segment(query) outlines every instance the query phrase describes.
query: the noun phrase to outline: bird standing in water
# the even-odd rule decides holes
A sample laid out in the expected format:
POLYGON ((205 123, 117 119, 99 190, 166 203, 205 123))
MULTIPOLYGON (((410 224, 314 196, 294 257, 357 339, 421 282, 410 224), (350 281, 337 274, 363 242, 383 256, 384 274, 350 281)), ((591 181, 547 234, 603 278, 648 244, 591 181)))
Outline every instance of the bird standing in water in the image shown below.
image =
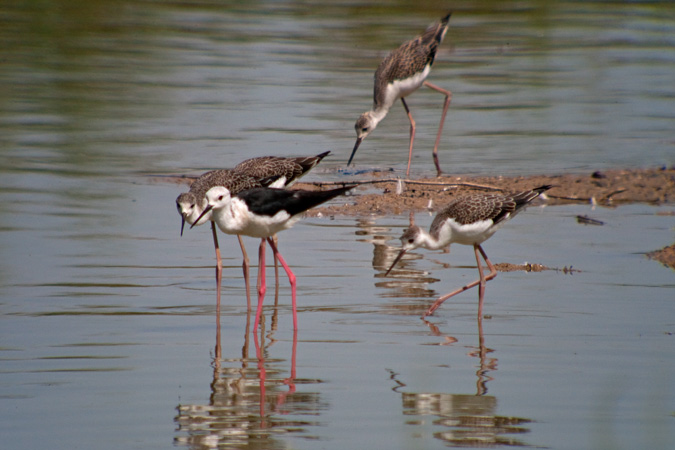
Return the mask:
POLYGON ((480 245, 490 237, 505 223, 541 194, 551 188, 551 185, 545 185, 531 190, 510 194, 477 194, 460 197, 454 200, 436 215, 428 232, 415 225, 412 212, 410 218, 410 226, 401 237, 402 249, 385 274, 386 277, 407 251, 422 247, 432 250, 444 248, 453 243, 473 246, 478 267, 479 279, 437 299, 422 317, 430 315, 447 299, 474 286, 479 285, 479 299, 478 316, 482 318, 482 309, 486 282, 494 278, 498 273, 480 245), (491 272, 486 276, 481 265, 481 255, 491 272))
POLYGON ((206 194, 207 203, 201 216, 211 214, 212 219, 224 233, 262 238, 259 253, 259 296, 254 329, 256 331, 260 320, 266 287, 265 280, 265 240, 269 243, 275 256, 287 273, 292 289, 293 328, 297 330, 296 278, 281 255, 271 237, 280 231, 290 228, 300 218, 300 214, 350 190, 355 186, 347 186, 326 191, 288 190, 269 188, 254 188, 233 195, 226 187, 217 186, 210 189, 206 194))
MULTIPOLYGON (((271 186, 281 188, 288 187, 311 170, 331 152, 327 151, 315 156, 299 157, 287 157, 267 156, 248 159, 240 163, 233 169, 223 169, 210 171, 203 174, 192 183, 189 191, 179 195, 176 200, 176 207, 182 219, 181 230, 181 237, 186 222, 192 226, 199 226, 210 220, 217 262, 216 269, 217 293, 217 311, 220 312, 220 297, 222 273, 222 263, 215 225, 211 218, 211 214, 202 214, 206 204, 205 196, 208 190, 216 186, 222 186, 226 188, 233 194, 250 188, 271 186)), ((243 261, 242 268, 244 273, 247 301, 250 310, 249 259, 242 238, 238 236, 239 243, 243 254, 243 261)))
POLYGON ((408 116, 411 126, 410 131, 409 154, 406 176, 409 176, 416 125, 404 98, 424 85, 445 95, 444 106, 433 152, 433 158, 438 177, 442 174, 438 158, 438 148, 446 115, 452 96, 451 92, 426 81, 434 61, 438 47, 442 41, 448 29, 450 17, 452 13, 448 13, 440 22, 432 25, 421 35, 403 44, 387 56, 380 64, 375 72, 374 91, 374 102, 372 110, 364 113, 357 120, 355 126, 357 139, 347 165, 351 164, 355 154, 361 143, 377 126, 380 121, 384 119, 392 105, 400 98, 408 116))

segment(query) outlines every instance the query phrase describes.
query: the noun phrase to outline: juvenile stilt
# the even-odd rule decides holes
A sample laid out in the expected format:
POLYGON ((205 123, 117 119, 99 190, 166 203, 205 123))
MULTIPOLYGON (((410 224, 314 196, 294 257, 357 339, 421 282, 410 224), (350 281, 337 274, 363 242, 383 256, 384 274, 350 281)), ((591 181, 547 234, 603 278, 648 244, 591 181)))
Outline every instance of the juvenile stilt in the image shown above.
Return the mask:
POLYGON ((433 152, 433 160, 439 177, 442 173, 438 157, 438 148, 446 115, 452 96, 451 92, 426 81, 434 61, 438 47, 447 33, 451 12, 438 23, 433 24, 421 35, 412 40, 406 42, 387 56, 380 64, 375 72, 374 95, 373 108, 359 117, 355 124, 357 139, 347 165, 351 164, 355 154, 363 140, 369 135, 386 116, 389 110, 397 99, 401 99, 411 124, 409 148, 409 159, 405 176, 409 176, 416 126, 404 97, 409 95, 424 85, 446 96, 433 152))
POLYGON ((415 225, 413 214, 410 215, 410 227, 401 235, 402 249, 384 276, 387 276, 405 253, 416 248, 422 247, 432 250, 439 250, 453 243, 473 245, 479 274, 479 279, 438 298, 424 314, 423 318, 434 313, 439 306, 450 297, 479 285, 479 295, 478 316, 482 317, 483 305, 486 282, 492 279, 498 274, 480 244, 489 238, 505 223, 541 194, 553 186, 546 185, 530 190, 512 194, 479 194, 460 197, 454 200, 436 215, 428 232, 415 225), (481 256, 490 271, 486 276, 483 271, 481 256))

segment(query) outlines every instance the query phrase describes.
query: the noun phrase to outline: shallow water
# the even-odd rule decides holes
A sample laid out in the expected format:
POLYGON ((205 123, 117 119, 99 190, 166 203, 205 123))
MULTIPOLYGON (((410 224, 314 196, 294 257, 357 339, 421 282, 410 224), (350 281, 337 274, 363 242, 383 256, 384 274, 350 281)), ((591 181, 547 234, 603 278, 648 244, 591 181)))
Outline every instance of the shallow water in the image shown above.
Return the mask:
MULTIPOLYGON (((93 2, 72 6, 67 2, 0 7, 6 23, 0 30, 4 53, 0 68, 0 355, 0 427, 4 448, 168 448, 442 448, 449 446, 530 446, 554 448, 667 448, 675 437, 673 271, 643 256, 673 242, 672 205, 591 209, 584 205, 528 209, 483 246, 493 262, 534 262, 580 272, 502 273, 488 284, 483 323, 476 320, 476 292, 467 292, 445 303, 427 324, 418 318, 434 298, 476 277, 472 249, 455 245, 449 254, 417 250, 387 279, 381 275, 393 258, 406 217, 318 218, 304 220, 280 236, 280 248, 298 276, 299 333, 292 334, 289 287, 283 277, 276 308, 273 287, 268 292, 263 336, 256 341, 246 328, 247 317, 238 246, 232 238, 221 238, 225 261, 220 337, 216 326, 212 244, 205 226, 180 236, 173 200, 184 189, 152 176, 230 166, 248 156, 315 154, 330 148, 334 153, 308 179, 345 179, 342 169, 354 142, 353 121, 370 104, 372 73, 381 55, 440 16, 438 4, 368 8, 347 4, 263 3, 245 8, 221 3, 93 2), (577 213, 605 221, 604 227, 577 225, 577 213)), ((459 2, 430 80, 455 92, 443 138, 442 165, 453 173, 508 174, 593 170, 610 167, 673 164, 673 7, 668 2, 643 4, 548 2, 515 3, 459 2)), ((359 149, 356 170, 379 167, 405 171, 408 119, 397 107, 359 149)), ((420 91, 409 102, 419 126, 414 176, 432 173, 430 156, 442 100, 436 94, 420 91)), ((420 212, 416 220, 428 226, 432 217, 420 212)), ((255 240, 248 240, 249 254, 255 254, 255 240)))

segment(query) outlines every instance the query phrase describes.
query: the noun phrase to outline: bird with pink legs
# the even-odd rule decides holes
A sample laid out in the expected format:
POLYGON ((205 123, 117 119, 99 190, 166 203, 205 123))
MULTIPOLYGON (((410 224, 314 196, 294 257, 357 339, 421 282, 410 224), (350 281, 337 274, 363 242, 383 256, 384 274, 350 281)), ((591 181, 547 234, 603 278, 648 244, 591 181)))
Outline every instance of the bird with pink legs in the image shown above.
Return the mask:
POLYGON ((386 116, 396 100, 400 99, 410 122, 409 155, 406 176, 409 176, 416 129, 416 125, 405 99, 409 95, 421 87, 425 86, 444 95, 445 99, 433 152, 433 160, 439 177, 442 173, 438 157, 438 149, 445 119, 452 96, 451 92, 436 85, 426 81, 436 56, 438 48, 447 33, 450 17, 452 13, 448 13, 440 22, 433 24, 421 35, 412 40, 406 42, 393 51, 379 64, 374 77, 374 102, 371 110, 362 114, 355 123, 357 138, 347 165, 350 165, 361 143, 377 126, 386 116))
POLYGON ((292 308, 294 331, 298 329, 296 293, 296 278, 279 251, 272 237, 277 233, 293 226, 300 218, 300 214, 351 190, 355 186, 347 186, 326 191, 288 190, 269 188, 254 188, 234 194, 224 186, 215 186, 206 193, 206 205, 201 215, 209 214, 220 230, 228 234, 261 238, 259 253, 259 264, 258 303, 253 331, 257 331, 260 320, 266 290, 265 275, 265 242, 269 243, 276 258, 285 270, 290 282, 292 295, 292 308))
POLYGON ((432 314, 449 298, 473 287, 479 286, 479 295, 478 318, 482 317, 483 304, 486 282, 496 277, 497 271, 488 258, 481 244, 492 236, 498 229, 522 210, 535 199, 553 186, 545 185, 533 189, 511 194, 499 194, 495 193, 466 195, 455 199, 436 215, 428 232, 414 223, 414 215, 410 214, 410 226, 401 237, 402 249, 385 274, 386 277, 408 251, 421 247, 431 250, 443 249, 453 243, 473 246, 479 274, 479 279, 438 298, 424 314, 422 318, 432 314), (490 272, 485 276, 480 257, 485 261, 490 272))

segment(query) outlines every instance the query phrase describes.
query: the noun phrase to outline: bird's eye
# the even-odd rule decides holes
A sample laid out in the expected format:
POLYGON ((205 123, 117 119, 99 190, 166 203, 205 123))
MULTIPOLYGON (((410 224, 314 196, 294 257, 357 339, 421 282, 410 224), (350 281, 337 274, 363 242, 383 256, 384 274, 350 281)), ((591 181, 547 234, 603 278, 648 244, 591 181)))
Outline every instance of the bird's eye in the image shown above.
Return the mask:
POLYGON ((365 126, 363 129, 362 127, 362 132, 367 132, 368 130, 367 126, 366 128, 365 126))
POLYGON ((414 244, 414 239, 408 239, 408 243, 412 244, 413 242, 414 244))
POLYGON ((195 207, 195 204, 191 204, 190 207, 191 209, 195 207))
POLYGON ((221 200, 223 200, 223 196, 222 195, 218 197, 219 202, 221 200))

